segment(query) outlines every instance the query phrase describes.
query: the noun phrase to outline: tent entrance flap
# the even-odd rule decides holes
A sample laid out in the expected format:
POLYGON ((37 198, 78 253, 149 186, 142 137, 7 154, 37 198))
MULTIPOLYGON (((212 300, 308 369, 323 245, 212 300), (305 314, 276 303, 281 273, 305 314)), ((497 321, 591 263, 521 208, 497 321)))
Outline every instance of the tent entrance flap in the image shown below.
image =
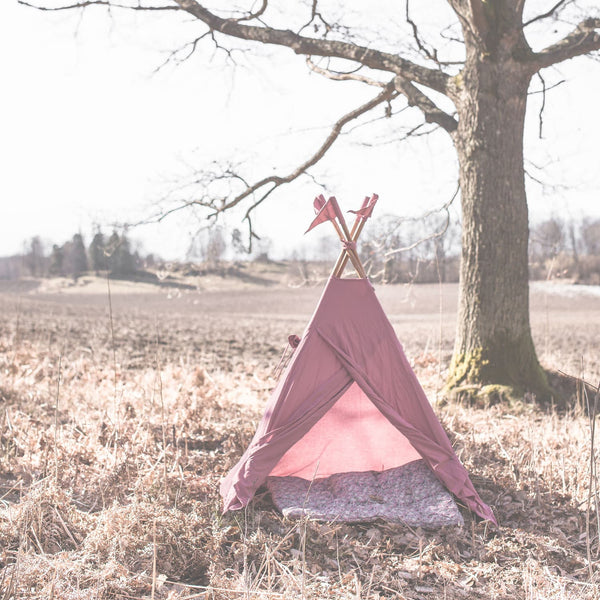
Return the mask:
POLYGON ((337 473, 381 471, 401 466, 422 458, 409 441, 375 406, 355 381, 321 419, 297 442, 284 454, 271 472, 271 476, 294 476, 309 480, 328 477, 337 473))

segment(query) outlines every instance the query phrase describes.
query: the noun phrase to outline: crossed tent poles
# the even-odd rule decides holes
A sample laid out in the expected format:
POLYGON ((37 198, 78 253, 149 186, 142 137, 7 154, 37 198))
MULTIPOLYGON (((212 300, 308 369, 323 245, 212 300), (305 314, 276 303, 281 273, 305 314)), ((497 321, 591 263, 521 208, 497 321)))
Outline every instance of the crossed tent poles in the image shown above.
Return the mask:
POLYGON ((350 260, 360 278, 368 278, 356 249, 356 243, 362 231, 367 220, 371 215, 378 198, 378 194, 374 194, 370 197, 365 197, 361 209, 354 211, 349 211, 356 215, 354 223, 351 230, 349 230, 342 212, 335 197, 331 196, 327 201, 323 195, 316 197, 313 203, 316 215, 306 233, 321 223, 329 220, 335 229, 343 247, 332 271, 332 276, 340 279, 349 260, 350 260))
MULTIPOLYGON (((366 196, 361 207, 358 211, 349 211, 356 215, 354 223, 351 230, 348 229, 345 219, 335 197, 330 197, 327 201, 323 195, 316 197, 313 203, 316 215, 306 233, 318 225, 326 221, 330 221, 335 229, 343 247, 333 269, 331 276, 340 279, 348 262, 351 261, 360 278, 366 280, 367 276, 356 249, 356 243, 362 231, 367 220, 371 215, 378 198, 378 194, 374 194, 370 197, 366 196)), ((273 371, 271 375, 278 380, 301 340, 297 335, 290 335, 279 362, 273 371)))

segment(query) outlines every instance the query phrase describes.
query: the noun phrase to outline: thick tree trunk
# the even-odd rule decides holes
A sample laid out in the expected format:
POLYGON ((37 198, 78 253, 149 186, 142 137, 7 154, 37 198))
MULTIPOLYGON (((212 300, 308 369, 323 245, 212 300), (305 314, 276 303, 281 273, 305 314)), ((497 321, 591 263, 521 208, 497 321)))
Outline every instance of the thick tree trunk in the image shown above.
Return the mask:
POLYGON ((538 361, 531 336, 529 316, 528 251, 528 212, 524 180, 523 153, 523 133, 529 75, 518 71, 513 65, 502 64, 502 69, 491 61, 483 59, 464 71, 460 99, 458 103, 459 126, 454 136, 459 162, 459 177, 462 202, 463 230, 457 337, 448 385, 450 389, 467 391, 472 394, 498 398, 530 392, 546 397, 549 392, 545 374, 538 361))

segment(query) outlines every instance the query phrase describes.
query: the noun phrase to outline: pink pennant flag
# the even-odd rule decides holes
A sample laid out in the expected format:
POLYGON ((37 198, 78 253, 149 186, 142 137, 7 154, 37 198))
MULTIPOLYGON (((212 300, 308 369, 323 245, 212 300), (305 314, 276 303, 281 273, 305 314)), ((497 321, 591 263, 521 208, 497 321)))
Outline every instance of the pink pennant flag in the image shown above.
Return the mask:
POLYGON ((316 226, 328 220, 335 220, 338 215, 339 209, 334 197, 332 197, 326 202, 325 198, 321 195, 314 199, 313 204, 317 215, 305 233, 307 233, 316 226))
POLYGON ((373 209, 378 199, 378 195, 373 193, 372 198, 366 197, 361 208, 355 211, 354 210, 348 211, 355 214, 360 218, 364 220, 368 219, 372 214, 373 209))
POLYGON ((313 204, 315 212, 315 214, 318 214, 319 212, 323 207, 326 203, 326 201, 323 195, 316 196, 314 201, 313 204))

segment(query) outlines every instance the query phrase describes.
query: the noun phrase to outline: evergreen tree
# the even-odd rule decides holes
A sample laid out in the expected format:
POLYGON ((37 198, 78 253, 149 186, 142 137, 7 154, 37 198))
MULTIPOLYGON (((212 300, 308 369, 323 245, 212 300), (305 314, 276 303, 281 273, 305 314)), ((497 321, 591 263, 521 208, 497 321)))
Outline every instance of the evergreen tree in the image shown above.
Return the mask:
POLYGON ((41 240, 39 236, 36 236, 31 238, 28 251, 25 257, 25 264, 29 271, 31 276, 36 277, 44 275, 44 254, 41 240))
POLYGON ((94 271, 98 275, 100 271, 108 270, 108 262, 105 250, 105 243, 104 236, 100 230, 94 236, 88 250, 90 270, 94 271))
POLYGON ((581 228, 581 236, 585 254, 592 256, 600 256, 600 219, 594 220, 588 219, 584 219, 581 228))
POLYGON ((88 264, 86 251, 82 235, 78 233, 73 236, 71 247, 71 255, 70 260, 71 268, 71 272, 74 278, 77 278, 88 270, 88 264))
POLYGON ((125 235, 121 236, 114 230, 109 240, 107 251, 108 257, 108 266, 111 275, 118 277, 124 277, 132 275, 136 270, 134 258, 131 253, 129 241, 125 235))
POLYGON ((59 276, 64 275, 64 252, 63 247, 54 244, 52 250, 50 257, 50 261, 49 270, 50 275, 59 276))
POLYGON ((130 242, 126 236, 122 234, 117 253, 118 260, 117 264, 120 276, 125 276, 132 275, 136 270, 135 259, 131 252, 130 242))

